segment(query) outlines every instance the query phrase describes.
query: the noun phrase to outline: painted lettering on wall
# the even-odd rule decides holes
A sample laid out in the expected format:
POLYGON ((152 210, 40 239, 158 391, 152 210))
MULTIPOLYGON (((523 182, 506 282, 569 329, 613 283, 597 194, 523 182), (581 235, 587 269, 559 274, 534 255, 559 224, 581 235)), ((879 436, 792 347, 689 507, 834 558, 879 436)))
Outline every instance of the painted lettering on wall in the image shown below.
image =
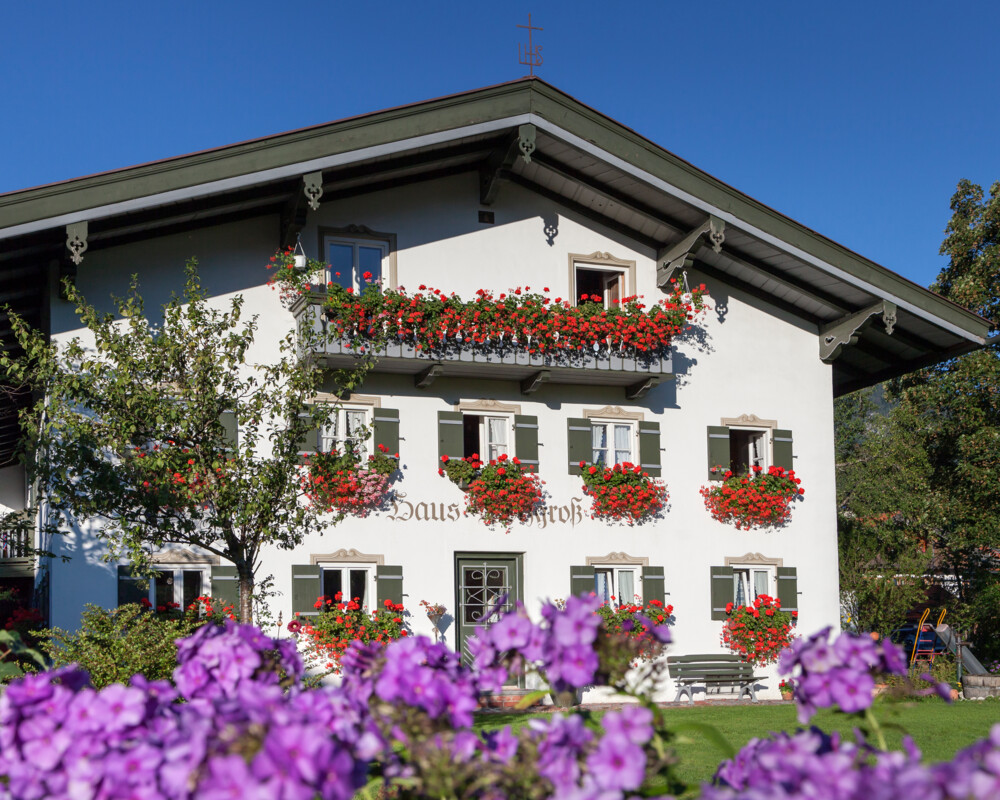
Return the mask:
MULTIPOLYGON (((456 503, 428 502, 407 499, 405 494, 397 492, 390 512, 386 518, 395 522, 424 521, 447 522, 459 522, 463 516, 460 504, 456 503)), ((569 524, 573 528, 585 519, 583 499, 574 497, 565 505, 547 505, 536 511, 526 525, 544 529, 549 526, 569 524)))

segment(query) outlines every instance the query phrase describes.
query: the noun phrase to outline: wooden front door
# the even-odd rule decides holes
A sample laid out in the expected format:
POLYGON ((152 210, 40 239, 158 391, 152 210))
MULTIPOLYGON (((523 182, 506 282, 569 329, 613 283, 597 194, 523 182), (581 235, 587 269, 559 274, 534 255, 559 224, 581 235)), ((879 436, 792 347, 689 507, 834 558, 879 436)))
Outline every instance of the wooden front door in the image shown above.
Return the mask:
POLYGON ((498 618, 502 612, 512 609, 517 601, 522 600, 522 581, 521 558, 520 554, 460 553, 456 555, 457 617, 456 634, 464 663, 471 661, 467 648, 467 642, 480 626, 487 626, 498 618), (504 603, 499 601, 505 596, 504 603))

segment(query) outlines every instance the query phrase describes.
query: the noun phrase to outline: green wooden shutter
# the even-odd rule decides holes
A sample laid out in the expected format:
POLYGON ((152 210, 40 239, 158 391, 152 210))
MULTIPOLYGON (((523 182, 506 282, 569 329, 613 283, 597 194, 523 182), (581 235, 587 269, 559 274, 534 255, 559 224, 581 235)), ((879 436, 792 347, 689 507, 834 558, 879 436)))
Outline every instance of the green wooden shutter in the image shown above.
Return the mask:
POLYGON ((642 595, 644 604, 648 604, 652 600, 657 600, 665 604, 665 581, 664 568, 661 566, 646 566, 642 568, 642 595))
POLYGON ((729 468, 731 463, 730 446, 730 435, 728 427, 718 426, 708 426, 707 432, 708 452, 708 480, 722 480, 725 469, 729 468), (712 467, 723 466, 723 471, 712 472, 712 467))
POLYGON ((224 606, 233 606, 235 615, 239 609, 239 588, 237 571, 235 566, 225 565, 211 567, 211 595, 213 599, 218 601, 224 606))
POLYGON ((223 412, 218 419, 223 429, 223 438, 227 450, 235 450, 238 446, 238 423, 235 411, 229 410, 223 412))
POLYGON ((734 601, 734 592, 733 579, 734 571, 732 567, 722 566, 712 566, 710 570, 711 578, 711 620, 727 620, 726 605, 734 601))
POLYGON ((376 569, 376 591, 378 607, 383 609, 386 599, 401 606, 403 603, 403 578, 401 566, 378 565, 376 569))
POLYGON ((127 565, 117 567, 118 584, 118 606, 130 603, 140 603, 143 598, 148 599, 148 578, 134 577, 131 573, 131 566, 127 565), (140 586, 141 582, 145 586, 140 586))
POLYGON ((661 473, 660 444, 660 422, 639 422, 638 427, 639 449, 639 466, 652 477, 659 477, 661 473))
POLYGON ((786 470, 790 470, 794 469, 793 460, 793 439, 791 430, 785 430, 775 429, 772 434, 773 450, 773 464, 786 470))
POLYGON ((292 608, 293 614, 298 613, 301 617, 318 615, 318 611, 314 606, 321 593, 321 568, 316 565, 292 565, 292 608))
POLYGON ((581 418, 568 418, 567 423, 568 460, 569 474, 580 475, 579 462, 591 463, 593 452, 592 426, 589 419, 581 418))
POLYGON ((396 456, 399 452, 399 413, 398 409, 376 408, 373 415, 373 444, 376 452, 380 444, 386 448, 388 456, 396 456))
POLYGON ((538 416, 514 415, 514 432, 515 454, 522 464, 531 468, 532 472, 537 472, 539 463, 538 448, 538 416))
POLYGON ((463 416, 462 412, 444 411, 438 411, 439 458, 446 455, 451 459, 462 459, 464 455, 464 437, 463 416))
MULTIPOLYGON (((299 463, 305 463, 305 456, 313 454, 319 450, 320 431, 319 427, 308 429, 299 440, 297 444, 299 459, 299 463)), ((304 420, 309 416, 304 414, 299 417, 304 420)))
POLYGON ((589 595, 595 592, 595 568, 592 566, 571 566, 570 579, 570 594, 575 596, 580 595, 589 595))
POLYGON ((777 567, 777 591, 782 610, 789 612, 798 612, 797 569, 790 567, 777 567))

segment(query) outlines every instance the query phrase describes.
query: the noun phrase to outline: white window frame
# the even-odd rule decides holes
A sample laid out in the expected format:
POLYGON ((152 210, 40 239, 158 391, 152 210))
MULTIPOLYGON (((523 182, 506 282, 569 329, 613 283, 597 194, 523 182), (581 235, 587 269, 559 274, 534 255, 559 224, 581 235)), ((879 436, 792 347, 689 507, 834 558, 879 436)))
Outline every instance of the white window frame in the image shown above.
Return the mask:
POLYGON ((584 261, 573 261, 573 290, 572 305, 579 305, 579 294, 577 276, 580 270, 592 272, 613 273, 616 277, 611 279, 605 278, 602 282, 603 305, 606 310, 621 304, 622 299, 631 295, 632 293, 629 281, 631 270, 628 266, 620 266, 612 264, 591 263, 584 261), (612 302, 616 288, 618 293, 617 303, 612 302))
MULTIPOLYGON (((365 237, 354 237, 346 235, 325 234, 323 238, 323 252, 325 261, 330 262, 330 246, 334 244, 353 247, 351 287, 357 292, 361 292, 368 284, 362 279, 363 271, 360 264, 360 255, 359 248, 368 248, 381 250, 381 259, 379 279, 383 285, 388 285, 390 278, 392 247, 392 242, 389 238, 365 237)), ((341 283, 336 277, 332 263, 324 276, 324 283, 341 283)))
POLYGON ((638 421, 632 420, 593 417, 589 419, 591 427, 591 457, 592 463, 599 463, 594 457, 593 434, 594 428, 605 425, 607 435, 606 442, 608 446, 604 448, 611 457, 605 462, 606 466, 611 467, 619 463, 630 463, 638 466, 638 421), (629 429, 630 454, 628 458, 623 461, 618 461, 617 450, 615 446, 615 426, 621 426, 629 429))
POLYGON ((463 420, 467 417, 475 417, 479 418, 478 452, 479 460, 487 465, 491 460, 490 448, 495 445, 489 441, 489 420, 498 420, 503 422, 506 435, 506 454, 508 459, 512 459, 514 455, 514 415, 507 413, 499 413, 491 411, 469 410, 463 410, 463 420))
POLYGON ((336 452, 343 454, 348 451, 344 445, 348 442, 356 442, 355 455, 361 464, 367 463, 368 449, 368 442, 371 438, 373 411, 372 406, 346 405, 328 406, 327 421, 321 424, 318 442, 320 452, 336 452), (364 438, 353 437, 347 435, 347 427, 348 419, 354 414, 362 414, 364 418, 363 425, 367 434, 364 438), (330 422, 335 416, 335 424, 331 426, 330 422))
POLYGON ((740 606, 738 585, 742 584, 745 596, 743 605, 752 605, 756 597, 754 573, 762 573, 766 575, 767 590, 763 593, 773 598, 777 598, 777 572, 776 565, 739 563, 730 564, 733 570, 734 579, 733 584, 733 603, 740 606))
MULTIPOLYGON (((183 572, 201 572, 201 582, 202 590, 200 596, 211 596, 211 564, 173 563, 156 563, 152 565, 156 572, 173 573, 173 602, 177 603, 180 611, 186 611, 183 600, 183 572)), ((157 576, 153 575, 148 581, 149 585, 147 593, 147 599, 153 608, 156 609, 156 594, 157 576)))
MULTIPOLYGON (((320 570, 320 595, 324 595, 325 579, 324 573, 327 571, 340 570, 342 574, 341 581, 342 591, 349 591, 350 583, 350 570, 366 571, 365 586, 366 600, 362 606, 369 611, 376 611, 377 604, 376 583, 375 579, 377 562, 330 562, 320 561, 316 563, 320 570)), ((342 602, 347 603, 353 598, 342 597, 342 602)))
MULTIPOLYGON (((765 471, 770 467, 773 462, 772 451, 772 429, 766 428, 743 426, 730 426, 730 438, 735 430, 760 434, 762 441, 762 445, 756 462, 751 451, 752 444, 748 444, 747 458, 748 468, 751 472, 755 463, 765 471)), ((732 461, 730 458, 730 469, 732 469, 732 461)))
MULTIPOLYGON (((596 563, 592 565, 595 573, 595 593, 597 593, 597 576, 604 573, 609 577, 608 596, 608 603, 611 607, 616 609, 623 604, 643 605, 642 580, 642 566, 637 564, 604 564, 596 563), (632 573, 633 591, 633 597, 624 600, 620 595, 621 577, 622 572, 632 573)), ((605 600, 598 592, 598 599, 605 600)))

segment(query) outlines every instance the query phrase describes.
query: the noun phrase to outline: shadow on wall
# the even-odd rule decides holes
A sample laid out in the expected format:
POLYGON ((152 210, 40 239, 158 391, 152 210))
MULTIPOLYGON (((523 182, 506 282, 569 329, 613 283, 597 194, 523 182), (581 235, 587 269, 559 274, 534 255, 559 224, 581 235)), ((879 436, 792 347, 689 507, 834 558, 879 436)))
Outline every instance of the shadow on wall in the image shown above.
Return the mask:
POLYGON ((77 630, 85 604, 92 603, 109 609, 117 606, 117 562, 104 562, 104 557, 108 552, 107 547, 94 535, 92 524, 82 528, 75 525, 65 532, 54 536, 50 547, 57 557, 51 560, 51 625, 71 631, 77 630), (64 562, 59 556, 69 556, 69 561, 64 562))

